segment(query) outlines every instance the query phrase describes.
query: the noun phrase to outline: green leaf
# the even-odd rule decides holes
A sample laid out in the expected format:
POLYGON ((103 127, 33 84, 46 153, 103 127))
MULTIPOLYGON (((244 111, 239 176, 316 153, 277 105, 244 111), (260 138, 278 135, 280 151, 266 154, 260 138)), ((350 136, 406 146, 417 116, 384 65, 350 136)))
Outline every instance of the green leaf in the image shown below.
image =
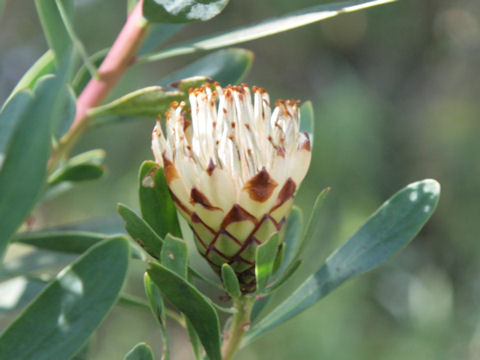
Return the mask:
POLYGON ((73 123, 76 113, 76 98, 75 94, 73 90, 70 86, 67 86, 66 96, 66 100, 63 109, 62 108, 59 124, 54 132, 55 139, 60 139, 70 128, 73 123))
POLYGON ((263 319, 246 336, 245 343, 249 343, 267 331, 275 327, 303 311, 317 302, 347 280, 355 276, 366 272, 378 266, 408 244, 420 230, 432 214, 437 204, 440 193, 440 186, 435 180, 427 179, 409 185, 397 193, 383 204, 350 239, 330 256, 319 270, 308 278, 295 292, 263 319))
MULTIPOLYGON (((91 78, 91 74, 87 67, 83 64, 78 71, 74 77, 72 83, 72 87, 75 94, 79 95, 87 84, 91 78)), ((104 60, 110 49, 111 48, 105 48, 95 53, 89 57, 89 62, 98 68, 104 60)))
POLYGON ((133 349, 128 352, 124 358, 124 360, 154 360, 154 356, 151 347, 146 343, 138 343, 133 349))
POLYGON ((154 263, 150 263, 151 268, 147 271, 151 278, 157 285, 166 298, 189 319, 198 335, 210 360, 221 360, 220 345, 220 331, 219 320, 216 312, 210 301, 203 296, 199 291, 184 279, 162 265, 154 263))
POLYGON ((387 3, 395 0, 370 0, 368 1, 350 1, 325 4, 309 8, 296 12, 290 13, 284 16, 265 20, 259 23, 243 27, 179 44, 139 58, 139 61, 156 61, 176 56, 217 49, 257 39, 293 29, 303 26, 341 14, 356 11, 370 7, 387 3))
POLYGON ((203 359, 202 354, 202 345, 199 337, 193 326, 193 325, 188 319, 186 316, 184 316, 185 320, 185 324, 190 341, 194 355, 196 360, 201 360, 203 359))
MULTIPOLYGON (((35 0, 35 3, 42 27, 46 37, 49 46, 54 53, 58 65, 68 53, 69 54, 72 49, 72 42, 65 27, 56 3, 56 0, 35 0)), ((68 17, 72 21, 74 13, 74 0, 62 0, 62 3, 68 17)))
POLYGON ((169 0, 144 0, 143 9, 143 14, 147 20, 151 22, 170 23, 186 23, 198 21, 207 21, 220 13, 225 7, 229 0, 177 0, 173 1, 169 0))
POLYGON ((39 58, 27 71, 22 77, 13 90, 4 104, 3 109, 15 95, 20 91, 26 89, 33 89, 38 79, 45 75, 53 72, 55 68, 55 60, 54 53, 50 50, 49 50, 39 58))
POLYGON ((105 151, 100 149, 96 149, 78 155, 68 160, 65 165, 61 167, 51 174, 48 180, 49 185, 52 186, 64 181, 68 181, 77 182, 98 179, 103 175, 105 171, 102 163, 105 156, 105 151))
POLYGON ((258 246, 256 252, 255 269, 255 273, 257 285, 257 293, 261 293, 266 286, 270 277, 272 273, 275 260, 278 253, 278 248, 280 244, 280 237, 278 233, 272 235, 269 239, 262 244, 258 246))
MULTIPOLYGON (((314 239, 318 232, 318 228, 321 223, 317 220, 320 216, 320 212, 325 199, 329 193, 332 188, 328 187, 323 189, 317 197, 313 206, 311 214, 307 225, 305 234, 300 243, 294 258, 295 259, 300 256, 307 243, 310 239, 314 239)), ((321 261, 323 261, 324 253, 318 254, 319 258, 321 255, 321 261)))
POLYGON ((62 97, 65 93, 63 83, 64 75, 57 77, 49 77, 39 82, 34 92, 34 97, 27 108, 23 111, 11 136, 11 140, 8 145, 5 158, 0 173, 0 192, 2 196, 0 200, 0 259, 9 239, 28 215, 39 197, 44 185, 47 163, 50 153, 52 129, 55 127, 63 101, 62 97))
POLYGON ((163 239, 159 237, 149 225, 132 210, 122 204, 118 204, 117 210, 125 223, 125 229, 132 238, 135 241, 153 257, 159 260, 163 243, 163 239))
POLYGON ((20 233, 13 238, 13 242, 21 243, 27 245, 33 246, 39 249, 68 253, 79 254, 84 252, 91 247, 104 240, 107 237, 103 234, 87 232, 75 231, 56 232, 52 231, 40 231, 36 232, 32 232, 20 233))
POLYGON ((169 233, 177 237, 181 237, 181 232, 178 220, 175 206, 171 198, 168 186, 164 175, 163 168, 158 167, 153 161, 146 161, 141 164, 139 175, 139 192, 140 206, 143 219, 150 225, 162 239, 169 233))
POLYGON ((6 150, 14 132, 16 127, 24 114, 27 110, 33 97, 30 91, 20 91, 5 106, 0 113, 0 170, 2 167, 2 163, 4 159, 6 150))
POLYGON ((151 310, 155 317, 158 323, 165 329, 166 323, 166 312, 165 307, 161 293, 159 289, 155 283, 153 283, 148 273, 145 273, 144 280, 145 291, 147 296, 149 300, 151 310))
POLYGON ((278 278, 273 282, 267 286, 266 290, 268 294, 271 294, 277 290, 282 286, 295 274, 302 264, 304 262, 301 260, 296 260, 295 262, 291 264, 291 266, 287 268, 284 274, 278 278))
POLYGON ((300 131, 307 133, 310 140, 311 147, 313 148, 314 138, 314 114, 313 107, 311 101, 305 101, 300 107, 300 131))
MULTIPOLYGON (((172 102, 175 101, 181 101, 186 99, 185 93, 178 91, 165 91, 162 87, 156 86, 151 86, 133 92, 126 95, 107 104, 96 107, 90 110, 88 114, 92 117, 95 117, 107 115, 120 115, 154 117, 162 114, 169 109, 172 102)), ((94 125, 103 124, 95 122, 94 125)))
POLYGON ((185 278, 187 277, 188 261, 187 257, 188 253, 187 245, 182 239, 174 237, 168 233, 164 239, 164 243, 161 252, 160 260, 163 265, 170 270, 171 270, 181 277, 185 278))
POLYGON ((214 81, 213 80, 207 77, 203 76, 193 76, 195 77, 190 77, 179 80, 168 84, 169 87, 175 88, 185 93, 188 93, 188 90, 192 88, 198 88, 204 85, 210 84, 214 81))
POLYGON ((231 48, 218 51, 203 57, 176 72, 159 82, 161 86, 166 86, 173 82, 181 79, 199 76, 207 77, 219 82, 223 86, 230 84, 235 84, 242 80, 251 67, 254 56, 253 52, 249 50, 237 48, 231 48))
POLYGON ((115 303, 127 273, 129 253, 128 241, 122 237, 113 237, 93 247, 70 266, 64 269, 25 310, 0 336, 1 359, 67 359, 73 356, 82 346, 107 315, 115 303))
POLYGON ((185 26, 182 24, 151 24, 149 32, 146 39, 143 42, 138 52, 138 56, 139 55, 147 53, 151 51, 176 33, 185 26))
POLYGON ((287 219, 286 226, 286 230, 284 238, 284 246, 285 250, 283 260, 279 270, 276 277, 281 276, 284 271, 291 265, 298 255, 299 250, 302 242, 303 228, 303 213, 301 209, 296 206, 294 206, 290 214, 287 219))
POLYGON ((43 272, 53 270, 57 271, 74 261, 77 256, 72 254, 64 253, 59 253, 43 250, 37 250, 27 254, 6 262, 5 262, 0 270, 0 281, 2 281, 26 274, 30 273, 43 272))
POLYGON ((221 274, 224 286, 229 295, 233 298, 238 298, 241 296, 241 292, 239 282, 234 270, 233 269, 229 264, 226 263, 222 265, 221 274))

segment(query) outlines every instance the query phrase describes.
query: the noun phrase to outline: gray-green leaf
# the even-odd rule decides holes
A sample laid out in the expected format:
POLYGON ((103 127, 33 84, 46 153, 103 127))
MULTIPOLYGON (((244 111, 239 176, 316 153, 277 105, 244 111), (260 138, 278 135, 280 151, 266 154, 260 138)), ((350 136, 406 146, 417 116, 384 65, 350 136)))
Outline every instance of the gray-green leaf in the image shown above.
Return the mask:
POLYGON ((167 86, 172 82, 187 78, 198 76, 203 76, 217 81, 223 86, 230 84, 235 84, 242 80, 249 70, 252 64, 254 56, 253 52, 249 50, 238 48, 231 48, 217 51, 201 58, 172 74, 166 78, 161 80, 160 85, 167 86))
POLYGON ((199 291, 184 279, 162 265, 154 263, 150 263, 151 268, 148 270, 148 274, 168 300, 189 319, 198 335, 210 360, 221 360, 220 347, 220 329, 218 316, 210 301, 205 298, 199 291))
POLYGON ((70 266, 64 269, 7 329, 2 334, 0 338, 0 360, 25 359, 47 360, 54 359, 67 359, 73 356, 82 346, 107 315, 115 303, 127 273, 129 253, 128 240, 122 237, 113 237, 93 247, 70 266))
POLYGON ((143 9, 143 14, 150 22, 173 23, 185 23, 199 21, 205 21, 210 19, 219 14, 225 7, 229 0, 177 0, 173 1, 169 0, 144 0, 143 9))
POLYGON ((370 7, 383 4, 394 1, 395 0, 371 0, 367 1, 352 1, 324 4, 288 14, 284 16, 277 18, 268 19, 257 24, 247 26, 187 42, 167 48, 151 54, 140 57, 139 61, 155 61, 176 56, 189 54, 202 51, 212 50, 245 42, 272 35, 300 27, 341 14, 356 11, 370 7))
POLYGON ((409 185, 398 192, 381 206, 351 238, 328 258, 325 263, 317 272, 312 275, 289 297, 256 325, 246 336, 245 343, 249 343, 267 331, 277 326, 308 308, 328 294, 348 279, 373 269, 388 259, 412 240, 432 214, 437 204, 440 193, 440 185, 434 180, 427 179, 409 185))
POLYGON ((125 355, 124 360, 154 360, 154 358, 152 350, 150 346, 146 343, 139 343, 133 348, 125 355))
POLYGON ((141 166, 139 174, 139 192, 140 206, 143 219, 149 224, 162 239, 169 233, 177 237, 181 237, 181 232, 179 223, 177 217, 176 209, 170 194, 168 186, 165 178, 163 169, 151 161, 145 161, 141 166))

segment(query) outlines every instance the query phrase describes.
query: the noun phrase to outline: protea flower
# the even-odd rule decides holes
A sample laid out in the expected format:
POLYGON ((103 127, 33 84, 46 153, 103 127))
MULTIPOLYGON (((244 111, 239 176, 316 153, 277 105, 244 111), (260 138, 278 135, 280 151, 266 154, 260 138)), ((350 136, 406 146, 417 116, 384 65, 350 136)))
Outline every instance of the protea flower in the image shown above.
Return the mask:
POLYGON ((280 231, 291 210, 295 192, 306 174, 311 158, 310 140, 307 133, 299 132, 299 115, 296 101, 277 101, 275 108, 271 110, 269 96, 264 89, 253 87, 253 103, 250 89, 246 85, 221 87, 217 82, 213 87, 207 86, 191 90, 189 94, 190 111, 186 111, 186 104, 174 102, 166 115, 165 136, 159 120, 153 131, 152 149, 157 163, 164 168, 166 179, 173 199, 179 211, 188 222, 193 232, 198 250, 217 273, 225 262, 230 264, 237 274, 244 294, 255 291, 255 257, 256 247, 264 242, 274 233, 280 231))

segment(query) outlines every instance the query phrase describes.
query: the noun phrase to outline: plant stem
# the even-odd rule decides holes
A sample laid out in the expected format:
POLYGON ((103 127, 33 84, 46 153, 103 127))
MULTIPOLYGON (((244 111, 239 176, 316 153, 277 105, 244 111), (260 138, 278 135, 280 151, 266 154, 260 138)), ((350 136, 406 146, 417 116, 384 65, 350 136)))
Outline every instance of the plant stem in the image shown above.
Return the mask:
POLYGON ((226 335, 226 338, 222 346, 222 354, 223 360, 231 360, 236 352, 237 352, 243 337, 250 325, 250 316, 254 300, 254 297, 243 296, 234 300, 234 308, 238 311, 233 316, 231 324, 226 335))
POLYGON ((87 116, 88 110, 102 102, 110 92, 127 69, 132 64, 135 55, 142 41, 147 34, 149 26, 147 21, 143 18, 142 11, 143 0, 140 0, 129 16, 125 24, 99 69, 99 79, 92 78, 80 95, 77 101, 76 117, 72 126, 73 128, 79 125, 87 116))
POLYGON ((98 78, 92 78, 83 90, 79 96, 76 103, 76 113, 74 121, 70 129, 60 141, 57 147, 53 152, 48 165, 48 170, 50 174, 58 164, 62 157, 64 156, 83 133, 88 125, 88 111, 92 108, 100 104, 108 95, 128 68, 134 61, 135 55, 141 44, 148 32, 149 28, 149 24, 143 17, 142 12, 143 0, 139 0, 133 11, 130 14, 125 24, 98 70, 98 78))

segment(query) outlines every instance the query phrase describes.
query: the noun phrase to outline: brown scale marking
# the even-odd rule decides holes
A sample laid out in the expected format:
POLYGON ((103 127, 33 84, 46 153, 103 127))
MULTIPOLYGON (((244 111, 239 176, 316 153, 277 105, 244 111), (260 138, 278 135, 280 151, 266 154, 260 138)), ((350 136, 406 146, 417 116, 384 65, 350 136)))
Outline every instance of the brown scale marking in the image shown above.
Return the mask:
POLYGON ((251 266, 252 266, 255 264, 243 258, 239 255, 235 255, 233 258, 234 262, 238 262, 250 265, 251 266))
POLYGON ((263 167, 261 171, 251 179, 244 185, 243 190, 247 191, 251 199, 258 202, 264 202, 269 199, 278 183, 269 175, 267 170, 263 167))
POLYGON ((221 228, 225 228, 229 225, 235 222, 248 221, 250 221, 257 225, 257 221, 255 217, 249 213, 239 205, 235 204, 228 213, 225 217, 221 224, 221 228))
POLYGON ((200 243, 204 249, 208 249, 208 247, 201 238, 198 234, 193 227, 190 227, 195 237, 200 243))
POLYGON ((191 215, 191 221, 194 223, 198 223, 202 224, 205 228, 213 234, 215 235, 214 241, 213 239, 212 242, 213 244, 214 242, 218 236, 218 233, 214 231, 211 227, 204 223, 202 219, 200 218, 196 212, 193 212, 191 215))
POLYGON ((249 124, 245 124, 245 126, 248 130, 252 130, 251 129, 249 124))
POLYGON ((225 108, 223 108, 223 111, 226 115, 227 113, 227 109, 225 108))
POLYGON ((169 191, 173 201, 179 208, 190 216, 192 216, 192 212, 183 204, 173 192, 169 189, 169 191))
POLYGON ((214 160, 210 159, 207 169, 207 174, 210 176, 212 176, 214 169, 215 171, 216 166, 213 161, 214 160))
POLYGON ((229 258, 222 253, 213 245, 209 245, 207 249, 207 251, 205 255, 206 256, 212 252, 214 252, 218 254, 221 257, 227 260, 231 260, 229 258))
POLYGON ((236 124, 235 122, 231 122, 231 127, 234 128, 235 128, 236 124))
POLYGON ((194 205, 199 204, 208 210, 218 210, 222 210, 218 207, 213 206, 206 196, 199 190, 194 187, 191 189, 190 198, 190 203, 194 205))
POLYGON ((307 140, 301 145, 299 149, 302 150, 312 151, 311 150, 311 146, 310 139, 308 133, 304 132, 304 133, 307 138, 307 140))
POLYGON ((277 147, 277 155, 283 158, 285 158, 285 154, 286 155, 284 148, 283 150, 283 147, 279 147, 281 146, 277 147))
MULTIPOLYGON (((240 246, 242 246, 242 243, 234 236, 225 229, 223 228, 222 227, 219 231, 219 235, 222 234, 226 235, 228 237, 235 243, 240 246)), ((216 239, 215 240, 216 242, 216 239)))
POLYGON ((172 183, 171 182, 179 177, 178 173, 173 163, 165 156, 163 156, 164 168, 164 173, 168 184, 172 183))
POLYGON ((282 188, 278 194, 277 199, 274 205, 270 211, 271 214, 274 210, 275 210, 281 206, 287 201, 292 198, 293 198, 296 190, 296 185, 294 181, 289 177, 282 188))

